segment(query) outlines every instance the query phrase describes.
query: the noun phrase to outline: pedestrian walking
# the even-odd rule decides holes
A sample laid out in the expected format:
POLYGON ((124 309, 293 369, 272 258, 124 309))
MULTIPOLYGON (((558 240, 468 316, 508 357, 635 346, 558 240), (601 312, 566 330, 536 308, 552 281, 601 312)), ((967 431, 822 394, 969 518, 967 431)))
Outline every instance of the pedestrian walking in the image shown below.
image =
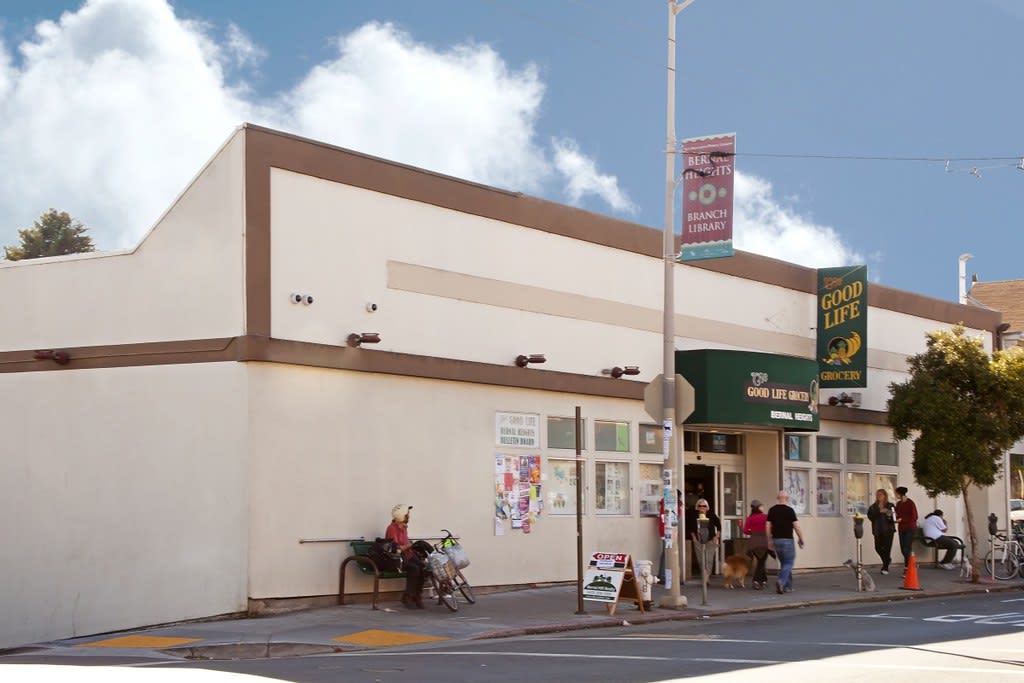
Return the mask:
POLYGON ((767 519, 763 504, 760 500, 755 499, 751 503, 750 513, 744 522, 742 531, 749 537, 747 554, 751 557, 756 564, 752 583, 754 590, 760 590, 767 584, 766 563, 769 552, 766 529, 767 519))
POLYGON ((908 565, 912 550, 913 539, 917 529, 918 513, 914 501, 907 497, 908 489, 904 486, 898 486, 895 491, 897 498, 895 509, 897 528, 901 552, 904 559, 904 568, 908 565))
POLYGON ((777 503, 768 510, 766 521, 766 532, 768 543, 768 548, 776 552, 781 566, 776 586, 777 593, 791 592, 793 587, 792 572, 796 556, 796 550, 793 539, 793 533, 797 535, 800 549, 804 548, 804 538, 795 512, 789 504, 789 494, 783 490, 777 494, 777 503))
POLYGON ((891 561, 891 551, 896 528, 895 506, 888 499, 886 489, 877 489, 876 494, 876 500, 868 509, 867 516, 871 523, 872 532, 874 539, 875 550, 882 562, 881 574, 888 575, 891 561))

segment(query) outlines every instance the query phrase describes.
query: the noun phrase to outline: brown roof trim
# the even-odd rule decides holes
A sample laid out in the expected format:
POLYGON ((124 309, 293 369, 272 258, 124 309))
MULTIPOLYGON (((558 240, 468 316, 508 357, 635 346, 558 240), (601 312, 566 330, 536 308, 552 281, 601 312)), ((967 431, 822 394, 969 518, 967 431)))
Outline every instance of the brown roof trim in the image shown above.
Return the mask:
POLYGON ((71 358, 67 365, 60 365, 51 360, 35 360, 33 350, 0 352, 0 374, 6 373, 115 368, 175 364, 218 362, 265 362, 385 374, 606 397, 642 400, 645 383, 633 381, 467 361, 276 339, 250 335, 242 337, 64 348, 71 358))
POLYGON ((278 363, 452 381, 606 397, 642 400, 645 383, 640 382, 518 367, 366 349, 359 349, 286 340, 249 337, 246 341, 245 360, 278 363))
MULTIPOLYGON (((0 352, 0 374, 81 369, 101 369, 176 364, 219 362, 263 362, 431 379, 643 401, 644 382, 469 361, 277 339, 249 335, 241 337, 66 348, 60 349, 70 354, 68 365, 60 365, 50 360, 35 360, 33 351, 0 352)), ((853 423, 887 425, 885 412, 824 405, 820 406, 820 419, 853 423)))
POLYGON ((35 350, 0 352, 0 374, 7 373, 53 371, 83 369, 100 369, 142 366, 232 361, 239 360, 239 338, 222 338, 79 347, 57 347, 51 350, 67 352, 71 360, 64 366, 50 360, 38 360, 34 358, 35 350))
MULTIPOLYGON (((270 336, 269 169, 273 167, 386 194, 656 258, 662 259, 662 230, 533 197, 466 181, 255 125, 246 123, 246 251, 247 333, 270 336)), ((874 284, 869 289, 869 304, 876 307, 951 324, 961 322, 974 329, 993 330, 1001 321, 997 313, 874 284)), ((812 294, 816 291, 816 270, 756 254, 738 251, 730 258, 689 263, 689 266, 812 294)))
POLYGON ((264 137, 245 132, 244 204, 245 214, 245 266, 244 270, 245 286, 245 330, 247 334, 269 337, 271 333, 271 280, 270 170, 271 166, 270 151, 264 137))

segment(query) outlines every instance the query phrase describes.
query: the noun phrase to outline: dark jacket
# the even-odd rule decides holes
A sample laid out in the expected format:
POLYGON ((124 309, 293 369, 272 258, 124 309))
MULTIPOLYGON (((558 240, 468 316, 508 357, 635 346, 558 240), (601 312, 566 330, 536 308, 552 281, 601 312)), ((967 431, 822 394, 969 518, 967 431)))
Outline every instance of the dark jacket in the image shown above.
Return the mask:
POLYGON ((873 536, 893 535, 896 529, 895 520, 895 506, 891 503, 886 504, 885 510, 881 509, 876 501, 869 508, 866 515, 871 522, 873 536))
MULTIPOLYGON (((695 534, 697 529, 698 513, 696 509, 687 509, 685 512, 685 530, 688 540, 693 540, 692 534, 695 534)), ((721 535, 722 524, 720 519, 713 511, 708 510, 706 515, 710 523, 709 536, 709 542, 713 537, 721 535)))

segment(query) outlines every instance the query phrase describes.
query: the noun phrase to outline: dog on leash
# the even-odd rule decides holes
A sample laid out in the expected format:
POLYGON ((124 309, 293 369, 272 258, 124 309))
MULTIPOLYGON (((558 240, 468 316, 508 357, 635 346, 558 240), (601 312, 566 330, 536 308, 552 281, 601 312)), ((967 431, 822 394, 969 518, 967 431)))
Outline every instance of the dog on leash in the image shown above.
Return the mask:
POLYGON ((869 572, 866 570, 857 566, 852 559, 848 559, 842 564, 852 569, 855 579, 858 575, 862 576, 864 589, 867 592, 876 592, 876 586, 869 572))
POLYGON ((967 580, 972 580, 973 568, 970 562, 961 561, 960 570, 960 578, 967 580))
POLYGON ((723 565, 722 571, 724 579, 724 587, 728 589, 734 589, 734 581, 738 581, 741 588, 745 588, 745 578, 750 571, 751 565, 749 557, 741 555, 733 555, 726 558, 723 565))

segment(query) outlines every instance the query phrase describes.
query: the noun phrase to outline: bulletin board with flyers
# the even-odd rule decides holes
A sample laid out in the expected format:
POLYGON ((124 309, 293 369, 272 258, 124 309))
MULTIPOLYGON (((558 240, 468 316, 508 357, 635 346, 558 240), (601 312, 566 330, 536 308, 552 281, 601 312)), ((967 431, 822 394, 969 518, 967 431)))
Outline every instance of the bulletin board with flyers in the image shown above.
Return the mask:
POLYGON ((528 534, 540 518, 542 511, 542 494, 541 455, 502 455, 495 455, 494 504, 495 536, 502 536, 512 531, 520 531, 528 534))

